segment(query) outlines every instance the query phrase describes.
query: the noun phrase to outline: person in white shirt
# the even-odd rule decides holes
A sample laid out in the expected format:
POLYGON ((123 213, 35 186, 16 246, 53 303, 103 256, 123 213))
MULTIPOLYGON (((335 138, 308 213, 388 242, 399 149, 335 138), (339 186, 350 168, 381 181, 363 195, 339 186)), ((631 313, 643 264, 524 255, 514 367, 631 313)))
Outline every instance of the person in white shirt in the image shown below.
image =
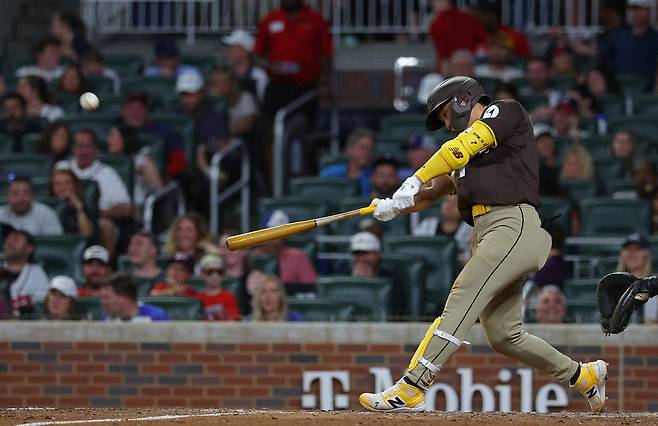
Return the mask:
POLYGON ((507 83, 514 79, 523 77, 524 73, 522 69, 510 65, 512 52, 508 38, 501 36, 495 36, 492 40, 489 46, 489 60, 486 64, 482 64, 475 67, 475 77, 489 77, 496 78, 507 83))
POLYGON ((30 75, 36 75, 50 82, 60 77, 64 71, 64 68, 61 64, 61 55, 60 42, 54 38, 47 38, 40 42, 34 51, 36 64, 21 66, 16 70, 15 75, 20 78, 30 75))
POLYGON ((0 222, 11 225, 16 228, 25 230, 34 235, 61 235, 63 232, 62 227, 55 212, 49 207, 37 201, 33 201, 32 187, 32 183, 29 177, 12 174, 9 178, 10 182, 6 194, 8 204, 0 207, 0 222))
POLYGON ((228 36, 224 37, 222 41, 227 47, 227 57, 229 66, 238 79, 240 84, 241 89, 249 91, 258 98, 259 103, 263 101, 265 90, 269 81, 267 73, 262 67, 255 65, 253 60, 254 38, 251 34, 244 30, 239 29, 234 31, 228 36))
POLYGON ((44 118, 50 122, 55 121, 64 116, 64 110, 59 106, 52 104, 52 98, 46 82, 43 78, 35 75, 29 75, 20 79, 18 83, 18 92, 26 100, 28 116, 35 116, 44 118))

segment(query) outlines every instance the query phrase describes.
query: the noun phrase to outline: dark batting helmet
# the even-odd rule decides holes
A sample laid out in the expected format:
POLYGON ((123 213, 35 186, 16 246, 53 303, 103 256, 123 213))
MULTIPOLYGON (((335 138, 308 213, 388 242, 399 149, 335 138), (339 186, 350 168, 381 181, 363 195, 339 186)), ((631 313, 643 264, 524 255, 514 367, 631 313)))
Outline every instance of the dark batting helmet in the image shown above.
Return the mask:
POLYGON ((428 97, 427 102, 428 115, 426 121, 426 129, 430 131, 435 131, 443 127, 444 123, 439 119, 438 114, 445 105, 450 103, 451 110, 450 131, 457 133, 461 132, 467 128, 469 123, 470 113, 472 109, 478 101, 482 101, 488 104, 491 99, 484 93, 484 89, 478 81, 472 78, 463 76, 459 76, 446 79, 434 88, 428 97))

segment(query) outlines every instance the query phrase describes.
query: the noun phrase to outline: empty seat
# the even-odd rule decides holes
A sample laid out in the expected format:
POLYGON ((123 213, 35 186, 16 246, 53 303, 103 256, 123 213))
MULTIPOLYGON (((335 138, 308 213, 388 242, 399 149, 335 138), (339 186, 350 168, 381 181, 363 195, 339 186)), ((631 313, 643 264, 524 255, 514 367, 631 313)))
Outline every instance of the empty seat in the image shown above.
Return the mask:
POLYGON ((401 137, 403 142, 410 134, 424 131, 425 121, 425 116, 422 114, 396 114, 383 117, 380 123, 381 131, 379 132, 389 137, 401 137))
POLYGON ((577 300, 596 301, 596 292, 598 279, 573 279, 564 281, 564 292, 568 301, 577 300))
POLYGON ((143 58, 139 55, 122 55, 113 54, 105 56, 105 65, 110 68, 116 71, 122 78, 138 76, 143 66, 143 58))
POLYGON ((599 276, 603 276, 610 273, 617 271, 617 266, 619 262, 619 256, 607 256, 598 258, 597 271, 599 276))
POLYGON ((122 93, 129 94, 136 91, 145 92, 149 97, 159 101, 166 95, 175 92, 176 77, 155 76, 147 77, 141 76, 126 78, 122 84, 122 93))
POLYGON ((118 116, 121 112, 122 107, 124 99, 123 95, 104 94, 100 94, 99 97, 100 102, 98 108, 94 112, 94 114, 100 113, 103 114, 110 114, 118 116))
POLYGON ((303 316, 305 321, 321 321, 325 322, 344 321, 351 321, 354 309, 353 306, 344 302, 330 299, 289 299, 288 306, 288 310, 300 312, 303 316))
POLYGON ((583 180, 561 180, 559 183, 560 187, 577 206, 584 200, 594 197, 596 193, 596 187, 595 182, 583 180))
POLYGON ((79 279, 81 275, 80 265, 86 242, 83 237, 75 235, 60 235, 56 236, 35 236, 36 246, 35 259, 38 263, 42 264, 49 277, 60 275, 66 275, 75 279, 79 279))
POLYGON ((356 180, 344 178, 299 177, 290 180, 290 195, 297 197, 303 197, 321 199, 331 202, 338 202, 340 199, 357 195, 358 187, 356 180))
POLYGON ((425 265, 424 260, 410 254, 392 253, 383 253, 381 256, 381 269, 389 276, 394 277, 394 281, 400 288, 393 288, 393 315, 400 315, 407 320, 412 321, 418 321, 421 319, 424 300, 424 288, 426 280, 425 265))
POLYGON ((25 154, 5 154, 0 157, 0 175, 5 182, 8 175, 12 173, 17 174, 26 174, 33 178, 41 177, 44 178, 49 178, 50 170, 48 166, 50 163, 50 156, 39 154, 25 154))
POLYGON ((600 322, 600 315, 596 299, 592 300, 567 300, 567 321, 574 323, 596 323, 600 322))
POLYGON ((319 277, 317 285, 318 296, 339 300, 355 306, 355 318, 368 321, 386 321, 390 311, 391 297, 391 282, 385 279, 379 278, 369 278, 345 276, 319 277))
POLYGON ((617 115, 624 115, 626 112, 626 105, 624 97, 618 95, 610 94, 605 94, 597 96, 602 105, 604 111, 608 116, 617 115))
POLYGON ((170 296, 157 296, 153 297, 141 297, 139 300, 144 303, 160 307, 165 310, 171 320, 197 320, 201 319, 202 304, 200 300, 191 298, 170 296))
POLYGON ((640 75, 634 74, 617 74, 615 77, 621 86, 622 90, 626 95, 630 95, 634 97, 646 91, 648 84, 647 79, 640 75))
POLYGON ((608 158, 604 159, 601 158, 594 160, 594 164, 597 176, 607 183, 607 182, 620 179, 624 177, 625 173, 625 166, 623 162, 618 159, 614 158, 608 158))
POLYGON ((658 113, 658 95, 654 94, 645 94, 634 97, 634 113, 644 115, 655 117, 658 113))
POLYGON ((615 236, 624 237, 634 233, 639 233, 645 235, 650 235, 651 213, 650 205, 644 201, 636 200, 623 200, 602 198, 585 200, 581 203, 581 236, 590 237, 594 237, 615 236))

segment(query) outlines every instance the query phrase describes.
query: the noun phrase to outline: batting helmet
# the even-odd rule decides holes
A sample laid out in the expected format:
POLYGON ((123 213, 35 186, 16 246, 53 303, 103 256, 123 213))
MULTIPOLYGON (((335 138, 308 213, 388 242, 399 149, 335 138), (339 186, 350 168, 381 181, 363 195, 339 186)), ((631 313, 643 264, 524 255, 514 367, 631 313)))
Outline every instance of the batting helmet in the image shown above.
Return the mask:
POLYGON ((472 109, 479 100, 489 104, 490 99, 484 92, 482 85, 476 80, 472 78, 463 76, 459 76, 446 79, 434 88, 427 99, 427 104, 428 114, 426 120, 426 129, 430 131, 435 131, 443 127, 444 123, 439 119, 438 114, 444 106, 450 102, 451 111, 450 130, 456 133, 461 132, 467 128, 469 123, 470 113, 472 109))

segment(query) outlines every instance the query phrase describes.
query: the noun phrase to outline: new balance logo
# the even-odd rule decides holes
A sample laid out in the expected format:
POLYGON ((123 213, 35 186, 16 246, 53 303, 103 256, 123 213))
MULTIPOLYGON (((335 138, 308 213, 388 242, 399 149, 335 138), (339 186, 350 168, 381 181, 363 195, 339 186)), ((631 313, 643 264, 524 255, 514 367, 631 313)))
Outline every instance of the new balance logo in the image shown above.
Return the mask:
POLYGON ((586 393, 589 400, 597 395, 597 392, 594 386, 592 386, 586 393))
POLYGON ((405 404, 398 395, 397 397, 396 395, 395 399, 390 399, 386 401, 390 404, 390 405, 392 408, 396 408, 400 406, 404 406, 405 404))
POLYGON ((448 149, 450 150, 450 151, 456 159, 461 159, 465 156, 464 155, 459 149, 455 147, 452 147, 448 149))

